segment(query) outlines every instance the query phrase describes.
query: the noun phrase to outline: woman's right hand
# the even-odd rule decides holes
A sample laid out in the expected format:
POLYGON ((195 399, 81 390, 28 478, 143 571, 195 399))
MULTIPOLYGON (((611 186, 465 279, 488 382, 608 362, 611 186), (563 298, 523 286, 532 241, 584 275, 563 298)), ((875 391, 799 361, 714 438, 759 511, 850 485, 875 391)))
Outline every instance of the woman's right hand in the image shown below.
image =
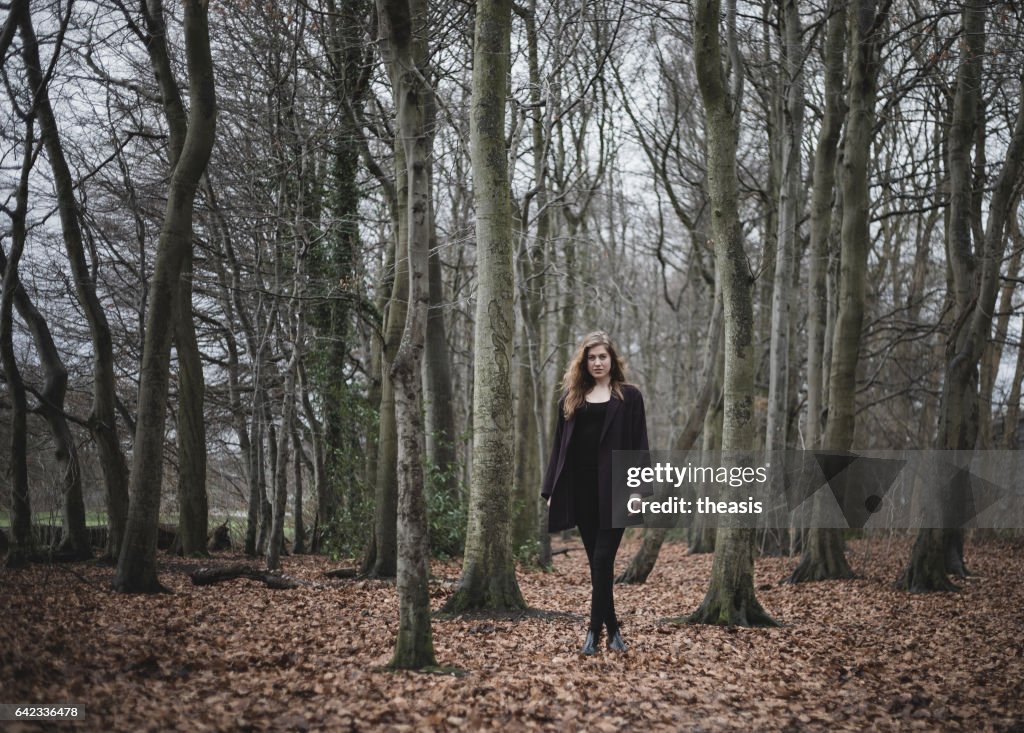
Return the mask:
POLYGON ((550 495, 547 499, 547 505, 549 509, 550 507, 551 501, 551 497, 550 495))

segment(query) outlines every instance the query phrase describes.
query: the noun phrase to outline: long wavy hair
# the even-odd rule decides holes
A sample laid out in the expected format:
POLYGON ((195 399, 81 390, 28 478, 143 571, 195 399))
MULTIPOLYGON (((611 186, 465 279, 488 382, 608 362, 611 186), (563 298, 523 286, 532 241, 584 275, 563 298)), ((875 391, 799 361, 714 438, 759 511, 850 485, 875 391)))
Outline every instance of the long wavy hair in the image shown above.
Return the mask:
POLYGON ((587 368, 588 349, 597 346, 605 346, 610 358, 610 390, 617 398, 622 399, 621 385, 626 383, 626 366, 608 335, 602 331, 595 331, 586 335, 578 346, 563 377, 562 386, 564 397, 564 419, 570 420, 577 409, 584 404, 586 394, 597 384, 587 368))

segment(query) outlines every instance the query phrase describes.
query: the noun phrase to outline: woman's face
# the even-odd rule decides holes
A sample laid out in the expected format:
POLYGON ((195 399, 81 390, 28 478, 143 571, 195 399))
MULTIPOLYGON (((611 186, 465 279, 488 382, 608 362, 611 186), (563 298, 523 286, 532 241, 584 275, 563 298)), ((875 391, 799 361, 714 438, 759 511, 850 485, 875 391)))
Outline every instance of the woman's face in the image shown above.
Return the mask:
POLYGON ((588 349, 586 355, 586 360, 588 372, 596 381, 610 374, 610 356, 605 346, 601 345, 596 345, 588 349))

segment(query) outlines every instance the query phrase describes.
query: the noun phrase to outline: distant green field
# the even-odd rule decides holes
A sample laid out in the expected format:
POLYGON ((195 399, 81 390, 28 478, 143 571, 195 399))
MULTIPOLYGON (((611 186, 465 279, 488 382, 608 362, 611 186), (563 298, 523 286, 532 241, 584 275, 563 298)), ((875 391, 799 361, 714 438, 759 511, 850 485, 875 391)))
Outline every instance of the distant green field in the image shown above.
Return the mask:
MULTIPOLYGON (((45 512, 47 513, 33 513, 33 523, 38 524, 61 524, 62 520, 62 516, 58 513, 45 512)), ((87 526, 102 526, 107 524, 107 515, 103 512, 87 512, 86 517, 86 522, 87 526)), ((0 528, 9 529, 11 525, 10 518, 10 513, 6 511, 0 511, 0 528)))

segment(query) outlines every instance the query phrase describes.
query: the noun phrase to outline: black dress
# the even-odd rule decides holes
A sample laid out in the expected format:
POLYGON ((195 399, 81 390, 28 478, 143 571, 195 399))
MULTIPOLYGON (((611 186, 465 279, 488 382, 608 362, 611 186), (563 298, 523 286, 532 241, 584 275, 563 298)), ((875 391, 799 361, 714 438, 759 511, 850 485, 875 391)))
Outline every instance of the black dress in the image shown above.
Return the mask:
POLYGON ((586 402, 575 411, 574 418, 575 424, 569 447, 569 457, 572 473, 574 514, 578 526, 600 525, 598 486, 598 450, 608 405, 608 401, 598 403, 586 402))

